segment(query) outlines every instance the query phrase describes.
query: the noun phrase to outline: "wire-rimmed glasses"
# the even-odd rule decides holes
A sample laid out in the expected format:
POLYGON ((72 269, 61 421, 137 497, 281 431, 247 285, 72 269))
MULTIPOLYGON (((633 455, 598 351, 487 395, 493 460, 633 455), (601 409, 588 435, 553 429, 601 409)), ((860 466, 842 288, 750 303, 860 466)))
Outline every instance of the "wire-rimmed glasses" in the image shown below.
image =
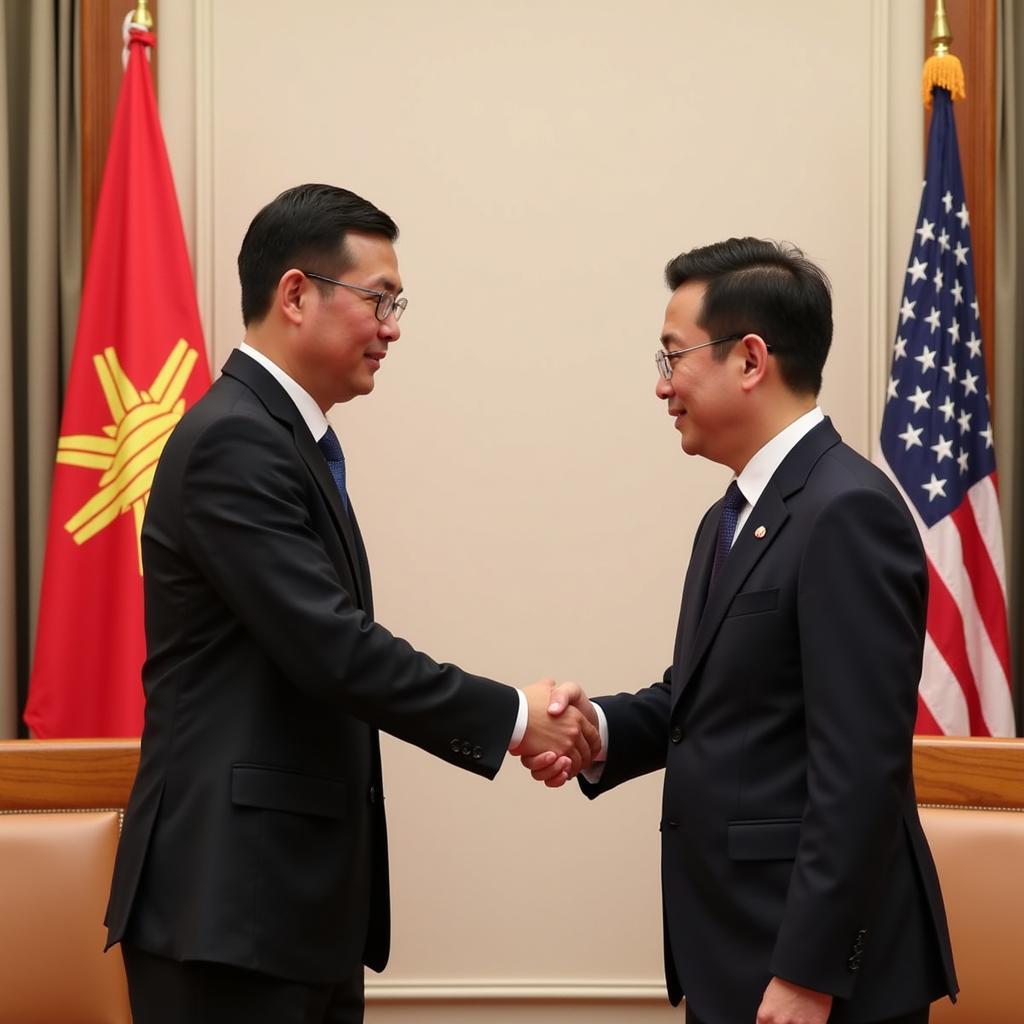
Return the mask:
POLYGON ((314 272, 303 270, 302 272, 306 277, 373 296, 377 298, 375 313, 377 320, 384 323, 393 311, 396 321, 399 320, 407 307, 408 301, 405 297, 396 297, 393 293, 386 291, 379 291, 351 284, 321 275, 314 272))
MULTIPOLYGON (((662 378, 670 381, 673 371, 673 360, 693 351, 727 342, 733 342, 745 337, 746 333, 734 333, 723 337, 684 348, 671 350, 663 349, 657 349, 655 357, 656 366, 662 378)), ((766 349, 770 354, 773 350, 771 345, 766 345, 766 349)))

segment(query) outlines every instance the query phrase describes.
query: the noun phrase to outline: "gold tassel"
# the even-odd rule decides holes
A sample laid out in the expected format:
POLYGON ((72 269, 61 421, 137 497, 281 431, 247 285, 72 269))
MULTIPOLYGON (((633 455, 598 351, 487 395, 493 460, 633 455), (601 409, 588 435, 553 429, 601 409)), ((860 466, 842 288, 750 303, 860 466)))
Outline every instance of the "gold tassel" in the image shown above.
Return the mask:
POLYGON ((931 109, 932 99, 932 88, 936 86, 947 89, 950 93, 952 100, 962 99, 966 97, 964 72, 960 59, 949 53, 929 57, 925 63, 922 76, 922 94, 926 109, 931 109))

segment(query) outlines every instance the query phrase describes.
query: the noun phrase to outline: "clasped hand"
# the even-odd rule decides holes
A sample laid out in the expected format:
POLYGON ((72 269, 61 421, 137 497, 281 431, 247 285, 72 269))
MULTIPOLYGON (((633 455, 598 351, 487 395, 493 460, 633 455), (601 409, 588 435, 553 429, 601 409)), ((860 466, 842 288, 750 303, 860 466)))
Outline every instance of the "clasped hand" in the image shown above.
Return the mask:
POLYGON ((521 756, 521 761, 535 779, 551 787, 558 787, 587 768, 599 757, 601 746, 597 714, 592 704, 578 684, 569 682, 557 684, 552 679, 542 679, 524 689, 528 705, 528 726, 522 742, 511 752, 521 756))

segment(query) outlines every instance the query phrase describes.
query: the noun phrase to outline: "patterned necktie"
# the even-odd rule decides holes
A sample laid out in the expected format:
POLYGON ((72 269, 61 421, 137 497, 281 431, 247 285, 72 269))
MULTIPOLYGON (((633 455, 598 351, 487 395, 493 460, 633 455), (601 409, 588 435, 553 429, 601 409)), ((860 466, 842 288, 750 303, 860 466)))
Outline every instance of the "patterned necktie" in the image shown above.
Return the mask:
POLYGON ((734 479, 728 487, 721 506, 721 516, 710 582, 709 591, 714 585, 724 563, 730 552, 735 534, 739 513, 747 502, 734 479))
POLYGON ((346 475, 344 454, 337 436, 332 428, 328 427, 327 431, 316 444, 324 456, 346 511, 349 512, 349 503, 346 486, 346 475))

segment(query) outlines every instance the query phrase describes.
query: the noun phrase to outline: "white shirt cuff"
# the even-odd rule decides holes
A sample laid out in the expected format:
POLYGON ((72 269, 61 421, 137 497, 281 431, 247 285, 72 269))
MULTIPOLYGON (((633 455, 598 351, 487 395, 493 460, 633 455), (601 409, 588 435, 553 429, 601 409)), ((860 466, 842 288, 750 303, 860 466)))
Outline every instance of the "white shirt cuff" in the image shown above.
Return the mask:
POLYGON ((607 718, 600 704, 593 703, 598 720, 598 726, 601 742, 601 751, 598 757, 589 769, 585 769, 580 773, 587 782, 594 784, 599 782, 603 773, 604 763, 607 758, 609 740, 607 718))
POLYGON ((510 751, 518 747, 524 738, 528 722, 528 706, 526 696, 522 690, 517 688, 517 692, 519 699, 519 707, 515 724, 508 748, 510 751))

